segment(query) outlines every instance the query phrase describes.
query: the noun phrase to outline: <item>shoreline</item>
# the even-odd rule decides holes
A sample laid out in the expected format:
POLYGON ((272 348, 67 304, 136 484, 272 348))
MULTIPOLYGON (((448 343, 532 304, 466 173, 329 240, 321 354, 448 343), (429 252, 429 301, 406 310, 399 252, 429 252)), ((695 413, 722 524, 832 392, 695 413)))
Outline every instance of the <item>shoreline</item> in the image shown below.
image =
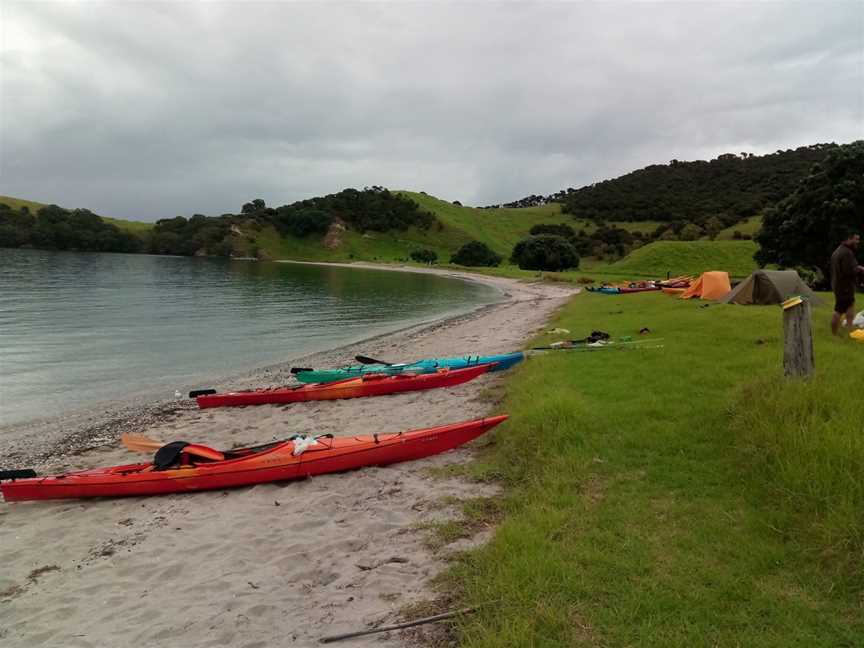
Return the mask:
MULTIPOLYGON (((15 645, 72 645, 95 648, 120 642, 143 646, 183 645, 192 648, 219 645, 268 646, 272 645, 315 646, 320 637, 394 621, 407 606, 436 598, 429 581, 446 567, 446 554, 486 541, 491 530, 433 550, 426 525, 457 518, 462 500, 496 495, 497 487, 430 472, 472 460, 473 449, 464 447, 426 459, 285 483, 159 497, 0 504, 0 560, 8 567, 0 576, 0 603, 5 613, 0 635, 15 645)), ((492 374, 456 387, 380 397, 256 407, 198 410, 192 401, 135 419, 116 420, 94 435, 64 436, 66 447, 42 443, 40 474, 118 464, 138 459, 113 441, 132 424, 135 431, 165 442, 180 439, 224 448, 259 443, 300 433, 365 434, 417 429, 496 414, 494 392, 503 384, 503 374, 492 374)), ((394 360, 471 352, 494 353, 520 348, 576 291, 572 287, 485 277, 506 288, 507 300, 291 361, 323 366, 342 363, 356 352, 394 360)), ((394 632, 350 642, 352 646, 414 646, 411 636, 394 632)), ((249 376, 259 384, 288 375, 288 362, 249 376)))
MULTIPOLYGON (((171 417, 180 411, 197 409, 195 403, 186 397, 186 390, 203 387, 198 383, 184 386, 183 397, 178 399, 154 397, 154 390, 143 390, 130 393, 120 399, 98 402, 48 417, 0 425, 0 454, 4 465, 40 465, 52 458, 76 455, 117 441, 124 432, 133 432, 171 417)), ((318 351, 290 357, 236 373, 210 377, 210 385, 223 390, 253 388, 269 381, 285 384, 294 382, 290 367, 308 364, 324 366, 328 363, 337 366, 353 362, 353 355, 346 352, 360 345, 374 344, 387 337, 420 334, 425 328, 445 326, 460 319, 507 303, 511 296, 506 289, 507 283, 516 280, 486 281, 490 277, 440 270, 359 262, 355 264, 285 260, 272 262, 425 273, 477 283, 496 288, 502 297, 500 301, 480 305, 380 332, 318 351)))

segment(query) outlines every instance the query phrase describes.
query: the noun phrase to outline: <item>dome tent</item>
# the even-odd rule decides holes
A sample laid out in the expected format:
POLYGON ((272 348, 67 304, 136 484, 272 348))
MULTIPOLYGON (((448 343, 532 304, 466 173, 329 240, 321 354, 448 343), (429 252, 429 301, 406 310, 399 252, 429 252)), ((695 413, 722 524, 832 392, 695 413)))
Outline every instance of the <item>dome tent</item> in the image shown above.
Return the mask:
POLYGON ((806 298, 811 304, 817 305, 821 303, 819 299, 794 270, 777 271, 757 270, 720 300, 721 303, 729 303, 749 305, 761 305, 780 304, 791 296, 799 295, 806 298))
POLYGON ((680 295, 680 299, 700 298, 704 300, 718 300, 725 296, 731 290, 731 286, 729 276, 727 272, 717 271, 705 272, 688 288, 680 295))

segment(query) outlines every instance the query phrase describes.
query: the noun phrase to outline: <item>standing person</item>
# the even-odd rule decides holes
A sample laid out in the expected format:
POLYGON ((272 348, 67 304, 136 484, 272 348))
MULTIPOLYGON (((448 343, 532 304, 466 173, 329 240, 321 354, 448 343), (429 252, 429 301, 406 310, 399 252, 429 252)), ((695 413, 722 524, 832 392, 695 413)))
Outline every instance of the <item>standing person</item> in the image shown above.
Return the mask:
POLYGON ((845 313, 849 330, 853 328, 855 297, 858 274, 864 274, 864 268, 858 264, 855 253, 860 242, 860 234, 851 232, 832 254, 830 263, 832 288, 835 296, 835 307, 831 322, 832 332, 838 336, 841 321, 845 313))

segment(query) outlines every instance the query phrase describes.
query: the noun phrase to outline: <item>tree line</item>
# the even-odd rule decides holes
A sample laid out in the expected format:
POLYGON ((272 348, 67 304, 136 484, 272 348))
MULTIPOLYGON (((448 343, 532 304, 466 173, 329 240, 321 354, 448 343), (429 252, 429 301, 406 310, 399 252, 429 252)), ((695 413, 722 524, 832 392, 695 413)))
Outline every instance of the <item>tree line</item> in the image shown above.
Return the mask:
POLYGON ((391 192, 384 187, 374 186, 361 190, 351 189, 274 208, 268 207, 262 199, 256 199, 244 204, 237 214, 228 213, 214 217, 196 214, 189 218, 182 216, 157 221, 151 230, 141 233, 131 233, 105 221, 86 209, 69 210, 53 205, 43 207, 33 215, 26 206, 17 210, 0 203, 0 247, 30 247, 48 249, 163 254, 189 256, 197 255, 232 256, 244 253, 250 241, 243 239, 243 232, 273 225, 281 234, 299 237, 322 236, 336 220, 359 232, 403 230, 413 226, 426 230, 437 222, 435 216, 421 209, 416 202, 391 192))
POLYGON ((830 256, 839 243, 851 233, 856 232, 864 236, 864 139, 832 149, 820 163, 814 165, 795 191, 764 214, 762 228, 755 238, 759 246, 754 259, 761 265, 774 264, 790 268, 800 267, 817 272, 817 284, 825 288, 829 270, 830 256))
POLYGON ((822 161, 830 150, 838 147, 832 143, 821 143, 759 156, 747 152, 723 154, 709 161, 681 161, 674 159, 667 164, 651 165, 624 175, 576 189, 571 187, 547 196, 533 195, 501 206, 508 207, 529 207, 553 202, 560 203, 563 211, 577 218, 601 221, 652 221, 693 223, 703 228, 710 218, 717 218, 728 226, 754 215, 792 193, 814 164, 822 161))
POLYGON ((97 215, 86 209, 69 210, 53 205, 46 206, 40 209, 34 217, 26 205, 16 209, 0 202, 0 247, 29 247, 45 249, 135 253, 144 251, 145 245, 141 238, 105 221, 97 215))

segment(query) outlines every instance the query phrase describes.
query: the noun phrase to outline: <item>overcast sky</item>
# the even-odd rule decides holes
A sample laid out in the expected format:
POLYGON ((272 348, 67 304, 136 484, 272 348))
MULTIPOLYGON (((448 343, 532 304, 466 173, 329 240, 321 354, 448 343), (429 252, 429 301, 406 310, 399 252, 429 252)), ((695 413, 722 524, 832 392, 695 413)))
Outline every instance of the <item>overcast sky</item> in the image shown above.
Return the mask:
POLYGON ((796 3, 539 4, 158 2, 1 2, 0 11, 0 194, 91 209, 104 215, 145 220, 182 215, 237 211, 242 203, 259 196, 274 206, 366 184, 419 190, 480 206, 580 186, 669 159, 708 159, 724 152, 767 152, 818 142, 847 142, 864 137, 864 2, 796 3))

